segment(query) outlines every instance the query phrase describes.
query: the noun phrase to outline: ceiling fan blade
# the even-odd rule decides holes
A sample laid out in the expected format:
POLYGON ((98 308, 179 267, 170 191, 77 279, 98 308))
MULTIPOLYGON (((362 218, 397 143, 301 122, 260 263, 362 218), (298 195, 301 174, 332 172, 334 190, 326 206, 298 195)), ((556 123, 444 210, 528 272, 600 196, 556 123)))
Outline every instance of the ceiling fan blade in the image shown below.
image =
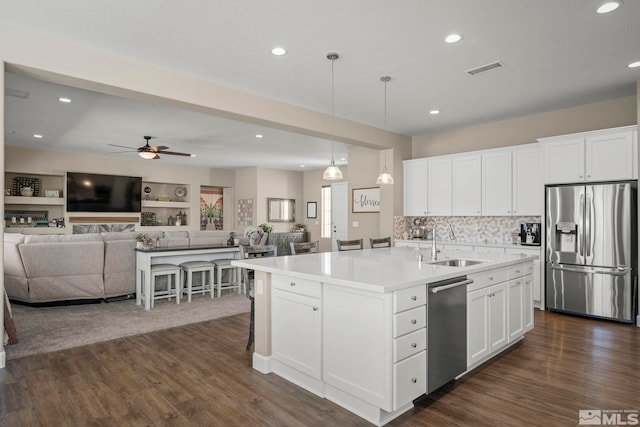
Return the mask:
POLYGON ((134 149, 132 150, 121 151, 106 153, 109 155, 117 154, 126 153, 136 152, 136 150, 134 149))
POLYGON ((116 147, 132 149, 133 150, 138 150, 138 148, 137 147, 133 147, 125 146, 114 144, 106 144, 108 145, 116 147))
POLYGON ((154 151, 160 151, 169 149, 171 147, 165 146, 151 146, 151 149, 154 151))
POLYGON ((160 157, 157 153, 152 159, 152 160, 159 159, 160 159, 160 157))
POLYGON ((163 151, 158 151, 158 154, 164 154, 171 155, 184 156, 191 157, 192 155, 188 153, 174 152, 170 151, 166 151, 162 150, 163 151))

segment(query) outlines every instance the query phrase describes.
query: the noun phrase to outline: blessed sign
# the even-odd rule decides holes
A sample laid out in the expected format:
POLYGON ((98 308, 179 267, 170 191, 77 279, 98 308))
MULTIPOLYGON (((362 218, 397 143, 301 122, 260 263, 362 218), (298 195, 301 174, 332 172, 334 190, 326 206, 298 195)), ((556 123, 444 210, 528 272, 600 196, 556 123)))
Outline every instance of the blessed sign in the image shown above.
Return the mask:
POLYGON ((380 190, 379 186, 374 188, 365 188, 353 189, 353 199, 352 212, 359 213, 380 212, 380 190))

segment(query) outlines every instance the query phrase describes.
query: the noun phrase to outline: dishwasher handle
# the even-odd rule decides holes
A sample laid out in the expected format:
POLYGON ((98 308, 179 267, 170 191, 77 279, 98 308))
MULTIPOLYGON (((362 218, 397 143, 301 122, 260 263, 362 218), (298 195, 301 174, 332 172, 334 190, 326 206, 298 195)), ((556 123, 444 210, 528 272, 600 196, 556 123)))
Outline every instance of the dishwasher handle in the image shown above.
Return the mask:
POLYGON ((431 292, 434 294, 438 293, 438 292, 460 286, 467 285, 474 283, 475 282, 471 279, 467 279, 462 281, 453 283, 448 285, 438 286, 431 288, 431 292))

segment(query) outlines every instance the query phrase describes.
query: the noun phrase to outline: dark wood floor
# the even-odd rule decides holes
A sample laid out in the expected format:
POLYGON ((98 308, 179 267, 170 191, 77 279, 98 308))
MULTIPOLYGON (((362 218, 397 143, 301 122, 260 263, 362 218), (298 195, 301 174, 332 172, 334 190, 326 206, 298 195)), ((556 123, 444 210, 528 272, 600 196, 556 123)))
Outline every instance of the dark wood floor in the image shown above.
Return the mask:
MULTIPOLYGON (((250 357, 244 350, 249 315, 242 315, 36 356, 8 361, 6 369, 0 371, 0 426, 144 426, 368 426, 367 422, 326 400, 317 397, 272 374, 263 376, 250 368, 250 357)), ((415 408, 388 425, 395 426, 485 425, 490 426, 577 426, 579 409, 640 409, 640 329, 632 326, 535 311, 536 326, 519 345, 458 381, 447 386, 430 396, 417 399, 415 408)))

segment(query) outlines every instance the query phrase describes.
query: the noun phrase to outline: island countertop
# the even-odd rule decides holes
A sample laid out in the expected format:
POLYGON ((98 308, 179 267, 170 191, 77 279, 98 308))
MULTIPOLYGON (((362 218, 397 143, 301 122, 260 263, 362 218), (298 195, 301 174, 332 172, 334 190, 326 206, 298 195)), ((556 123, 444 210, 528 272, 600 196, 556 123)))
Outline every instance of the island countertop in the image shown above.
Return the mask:
POLYGON ((465 259, 482 261, 482 263, 464 267, 453 267, 432 264, 430 250, 407 247, 384 248, 288 256, 272 257, 262 259, 236 260, 232 261, 232 265, 274 274, 278 274, 375 292, 386 293, 418 285, 471 274, 487 270, 516 264, 535 259, 535 256, 526 255, 467 252, 458 251, 449 253, 445 250, 439 254, 438 261, 449 259, 465 259), (419 255, 422 255, 423 261, 419 263, 419 255))

